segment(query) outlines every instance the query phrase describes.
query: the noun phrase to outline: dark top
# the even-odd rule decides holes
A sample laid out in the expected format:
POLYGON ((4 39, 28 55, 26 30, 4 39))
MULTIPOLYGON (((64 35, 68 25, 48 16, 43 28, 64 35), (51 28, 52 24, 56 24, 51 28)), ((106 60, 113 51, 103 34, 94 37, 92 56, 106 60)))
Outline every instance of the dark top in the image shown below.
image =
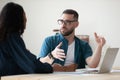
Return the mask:
POLYGON ((37 59, 35 55, 34 55, 26 49, 24 42, 20 35, 15 33, 16 34, 12 34, 4 41, 0 42, 0 76, 11 75, 22 74, 37 73, 49 73, 53 72, 53 68, 47 63, 42 63, 37 59))
MULTIPOLYGON (((87 60, 85 59, 92 55, 92 50, 89 44, 87 44, 89 43, 80 39, 75 36, 75 47, 74 51, 75 49, 74 54, 74 63, 78 64, 78 68, 85 68, 86 62, 85 60, 87 60)), ((59 43, 62 42, 61 50, 62 49, 63 49, 65 53, 65 55, 67 55, 68 43, 68 42, 64 37, 62 34, 55 34, 57 35, 47 37, 44 41, 42 45, 41 50, 38 56, 38 58, 43 57, 44 57, 50 53, 50 52, 54 50, 59 43)), ((58 63, 62 65, 64 65, 64 64, 66 60, 62 61, 61 61, 57 59, 56 60, 55 58, 54 63, 58 63)))

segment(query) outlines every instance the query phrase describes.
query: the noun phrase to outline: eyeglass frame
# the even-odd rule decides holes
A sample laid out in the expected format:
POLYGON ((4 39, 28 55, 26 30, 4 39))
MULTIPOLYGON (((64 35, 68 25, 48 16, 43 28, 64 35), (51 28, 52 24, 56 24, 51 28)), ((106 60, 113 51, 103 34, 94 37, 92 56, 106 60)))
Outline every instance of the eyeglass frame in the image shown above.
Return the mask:
POLYGON ((74 22, 79 21, 77 20, 68 20, 58 19, 57 21, 59 25, 62 25, 64 22, 65 25, 69 25, 74 22), (60 20, 61 22, 62 23, 59 22, 60 20))

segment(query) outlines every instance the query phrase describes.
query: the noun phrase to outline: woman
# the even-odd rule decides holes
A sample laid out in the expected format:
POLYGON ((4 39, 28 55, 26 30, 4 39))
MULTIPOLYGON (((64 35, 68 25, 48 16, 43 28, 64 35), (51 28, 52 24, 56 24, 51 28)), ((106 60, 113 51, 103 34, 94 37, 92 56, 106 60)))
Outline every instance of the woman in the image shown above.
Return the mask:
POLYGON ((41 63, 37 58, 36 60, 36 56, 34 55, 26 49, 23 39, 22 40, 21 36, 24 32, 24 30, 26 26, 26 18, 25 13, 22 7, 18 4, 12 2, 8 2, 3 8, 0 15, 0 76, 11 75, 21 74, 38 73, 49 73, 53 72, 53 69, 50 64, 46 63, 41 63))

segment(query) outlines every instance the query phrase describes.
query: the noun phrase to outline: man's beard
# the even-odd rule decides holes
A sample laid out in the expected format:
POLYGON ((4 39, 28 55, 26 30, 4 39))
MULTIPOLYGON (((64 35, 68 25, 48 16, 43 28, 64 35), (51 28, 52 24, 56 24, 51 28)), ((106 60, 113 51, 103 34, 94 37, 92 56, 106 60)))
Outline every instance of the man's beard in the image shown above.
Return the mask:
POLYGON ((60 32, 63 36, 68 36, 73 33, 74 29, 69 30, 71 31, 65 32, 61 32, 61 29, 60 32))

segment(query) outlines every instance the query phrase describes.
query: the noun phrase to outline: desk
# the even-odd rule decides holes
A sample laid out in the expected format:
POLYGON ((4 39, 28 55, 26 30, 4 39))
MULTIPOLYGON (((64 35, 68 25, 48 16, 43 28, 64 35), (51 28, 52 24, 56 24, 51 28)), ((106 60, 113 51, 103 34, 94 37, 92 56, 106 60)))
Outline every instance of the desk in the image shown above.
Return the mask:
POLYGON ((110 73, 100 74, 73 74, 59 73, 44 74, 30 74, 20 75, 6 76, 1 77, 1 80, 120 80, 120 68, 114 68, 112 69, 116 69, 110 73))
POLYGON ((20 75, 9 76, 1 77, 1 80, 120 80, 120 72, 110 72, 112 73, 102 74, 54 74, 56 73, 48 74, 34 74, 20 75))

